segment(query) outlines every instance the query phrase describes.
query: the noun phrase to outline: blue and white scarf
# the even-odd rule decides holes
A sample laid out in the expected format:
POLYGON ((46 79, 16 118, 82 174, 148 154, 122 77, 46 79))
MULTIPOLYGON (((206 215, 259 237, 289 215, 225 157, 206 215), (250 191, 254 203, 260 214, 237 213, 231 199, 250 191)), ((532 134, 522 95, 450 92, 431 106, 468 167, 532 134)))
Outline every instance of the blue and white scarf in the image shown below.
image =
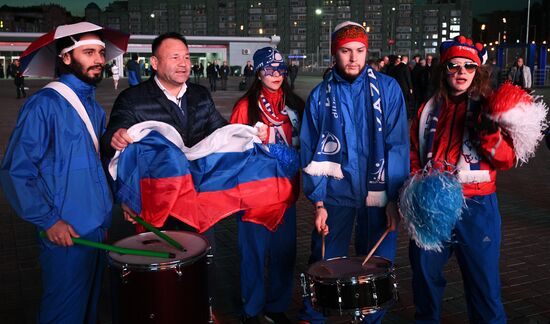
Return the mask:
MULTIPOLYGON (((461 153, 457 163, 458 179, 460 183, 478 183, 490 181, 489 170, 481 170, 480 167, 481 156, 477 151, 472 141, 471 128, 467 126, 473 124, 475 112, 479 110, 480 103, 476 100, 468 99, 466 114, 466 121, 464 127, 461 153)), ((443 105, 432 97, 426 104, 423 110, 420 118, 419 133, 419 154, 422 166, 426 165, 429 161, 433 160, 433 145, 439 117, 443 105)), ((433 161, 436 162, 447 162, 445 161, 433 161)))
MULTIPOLYGON (((329 176, 342 180, 344 176, 341 169, 342 157, 341 151, 342 143, 345 143, 344 126, 341 116, 341 107, 332 90, 331 85, 333 74, 331 73, 324 81, 325 89, 320 92, 319 105, 324 105, 326 112, 322 116, 319 142, 311 162, 304 168, 304 172, 316 176, 329 176)), ((373 69, 367 66, 367 77, 363 81, 369 84, 371 105, 365 105, 370 126, 372 141, 370 148, 368 166, 368 177, 367 181, 368 193, 366 201, 367 206, 383 207, 387 204, 386 183, 386 170, 383 113, 381 102, 380 89, 379 83, 373 69)))

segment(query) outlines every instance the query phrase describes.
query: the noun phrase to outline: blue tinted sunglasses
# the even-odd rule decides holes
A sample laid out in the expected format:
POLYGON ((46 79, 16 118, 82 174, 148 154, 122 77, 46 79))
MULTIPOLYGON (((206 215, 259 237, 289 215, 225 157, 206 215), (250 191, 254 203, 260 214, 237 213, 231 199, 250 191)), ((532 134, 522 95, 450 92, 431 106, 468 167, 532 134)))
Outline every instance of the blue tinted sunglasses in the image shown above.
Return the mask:
POLYGON ((275 67, 271 66, 266 67, 261 70, 264 76, 275 76, 275 72, 278 72, 278 75, 283 76, 283 77, 287 75, 287 70, 286 66, 282 65, 284 66, 279 66, 275 67))

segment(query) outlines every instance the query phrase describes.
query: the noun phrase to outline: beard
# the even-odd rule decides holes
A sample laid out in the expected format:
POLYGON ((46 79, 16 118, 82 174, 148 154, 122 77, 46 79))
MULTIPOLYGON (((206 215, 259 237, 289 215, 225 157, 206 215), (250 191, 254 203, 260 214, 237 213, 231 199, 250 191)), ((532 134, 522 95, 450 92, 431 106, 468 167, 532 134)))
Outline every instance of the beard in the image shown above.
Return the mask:
POLYGON ((81 80, 87 83, 92 85, 96 85, 100 83, 103 78, 103 73, 104 65, 95 65, 87 67, 84 66, 73 57, 71 52, 72 59, 71 62, 68 66, 72 73, 81 80), (88 72, 94 69, 98 68, 99 66, 102 70, 97 74, 91 77, 88 74, 88 72))

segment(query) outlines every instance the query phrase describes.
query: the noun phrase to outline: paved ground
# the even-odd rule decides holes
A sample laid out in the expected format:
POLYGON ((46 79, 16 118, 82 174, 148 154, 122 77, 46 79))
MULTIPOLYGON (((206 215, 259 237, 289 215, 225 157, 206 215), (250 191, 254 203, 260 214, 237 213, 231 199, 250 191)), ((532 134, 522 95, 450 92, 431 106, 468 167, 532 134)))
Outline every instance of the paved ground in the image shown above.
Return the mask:
MULTIPOLYGON (((535 158, 527 165, 500 174, 498 181, 503 233, 501 263, 502 295, 510 323, 550 323, 550 184, 550 151, 542 147, 535 158)), ((33 323, 39 302, 41 280, 37 257, 38 251, 33 226, 20 220, 0 195, 0 323, 33 323)), ((217 302, 215 310, 221 323, 238 323, 239 293, 238 256, 236 246, 236 222, 233 218, 222 221, 216 228, 217 253, 216 257, 217 279, 216 296, 217 302)), ((405 231, 401 230, 396 262, 401 298, 384 319, 384 323, 409 323, 413 321, 413 308, 411 295, 410 272, 407 255, 408 242, 405 231)), ((466 323, 467 319, 460 272, 453 258, 446 269, 447 286, 445 298, 442 323, 466 323)), ((15 100, 15 91, 12 80, 0 80, 0 158, 4 153, 9 136, 14 126, 18 110, 23 100, 15 100)), ((311 206, 302 197, 298 204, 298 228, 296 277, 308 269, 306 264, 309 253, 309 237, 312 226, 311 206)), ((230 90, 214 92, 213 96, 219 109, 225 117, 229 116, 233 104, 242 93, 237 90, 237 80, 230 80, 230 90)), ((118 92, 113 90, 111 80, 105 80, 98 89, 98 99, 109 112, 118 92)), ((110 233, 112 241, 132 234, 132 228, 120 220, 119 210, 114 212, 114 224, 110 233)), ((110 323, 110 304, 109 281, 105 280, 101 304, 101 324, 110 323)), ((297 78, 297 92, 305 98, 319 77, 301 77, 297 78)), ((296 285, 294 301, 288 313, 294 319, 300 306, 299 289, 296 285)), ((29 80, 28 84, 31 94, 45 84, 47 80, 29 80)), ((347 318, 330 318, 329 323, 343 323, 347 318)), ((537 91, 550 99, 550 90, 537 91)), ((123 86, 127 80, 121 80, 123 86)))

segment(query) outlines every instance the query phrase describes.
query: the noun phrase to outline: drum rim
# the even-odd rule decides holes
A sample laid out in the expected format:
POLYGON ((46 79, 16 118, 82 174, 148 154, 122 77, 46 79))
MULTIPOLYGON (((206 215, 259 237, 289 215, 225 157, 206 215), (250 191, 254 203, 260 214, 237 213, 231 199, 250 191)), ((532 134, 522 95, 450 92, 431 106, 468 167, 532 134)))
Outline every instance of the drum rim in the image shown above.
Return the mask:
MULTIPOLYGON (((108 253, 108 261, 110 266, 113 266, 119 269, 125 269, 135 271, 146 272, 170 270, 182 266, 189 266, 204 258, 212 249, 212 248, 208 239, 199 233, 184 231, 179 231, 167 230, 161 232, 166 233, 179 233, 183 232, 203 239, 206 244, 206 249, 202 253, 184 260, 177 259, 160 263, 140 264, 135 264, 114 260, 111 256, 112 251, 108 253)), ((144 232, 124 238, 113 243, 113 245, 130 237, 146 235, 153 232, 144 232)))
MULTIPOLYGON (((347 256, 341 256, 315 262, 310 266, 304 274, 310 278, 315 279, 318 283, 336 284, 338 283, 343 284, 348 283, 353 281, 350 279, 355 279, 357 282, 362 283, 386 277, 395 273, 395 268, 393 264, 389 259, 379 256, 372 256, 374 257, 388 261, 389 267, 382 272, 376 274, 372 274, 355 276, 351 276, 344 278, 327 278, 312 274, 308 271, 316 264, 323 261, 328 261, 340 259, 352 259, 347 256)), ((358 258, 357 256, 353 258, 358 258)))

